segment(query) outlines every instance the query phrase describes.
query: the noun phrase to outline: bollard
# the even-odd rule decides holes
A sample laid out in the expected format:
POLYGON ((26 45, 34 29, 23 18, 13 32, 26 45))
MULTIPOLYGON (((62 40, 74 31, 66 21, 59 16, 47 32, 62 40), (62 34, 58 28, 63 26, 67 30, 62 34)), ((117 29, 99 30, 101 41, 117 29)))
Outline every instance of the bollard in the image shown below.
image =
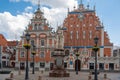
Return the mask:
POLYGON ((42 80, 42 77, 40 76, 38 76, 38 80, 42 80))
POLYGON ((90 74, 88 77, 88 80, 92 80, 92 78, 90 74))
POLYGON ((92 75, 92 71, 91 72, 90 70, 89 75, 92 75))
POLYGON ((13 78, 13 73, 10 73, 10 78, 13 78))
POLYGON ((104 79, 107 79, 107 74, 104 74, 104 79))
POLYGON ((45 71, 41 70, 41 74, 43 74, 43 72, 45 71))

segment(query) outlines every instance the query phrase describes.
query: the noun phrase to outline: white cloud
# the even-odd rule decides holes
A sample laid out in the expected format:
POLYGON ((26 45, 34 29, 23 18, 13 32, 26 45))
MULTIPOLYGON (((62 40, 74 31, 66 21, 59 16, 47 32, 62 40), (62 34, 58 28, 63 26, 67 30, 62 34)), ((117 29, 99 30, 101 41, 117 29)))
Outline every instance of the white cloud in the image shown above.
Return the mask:
MULTIPOLYGON (((74 7, 72 6, 77 6, 78 2, 77 0, 40 0, 40 4, 43 5, 47 5, 53 8, 68 8, 72 9, 74 7)), ((38 4, 38 0, 22 0, 26 2, 30 2, 34 5, 37 5, 38 4)))
POLYGON ((64 19, 67 14, 67 9, 63 8, 55 8, 49 9, 45 7, 41 9, 45 10, 44 11, 44 15, 47 19, 49 21, 50 25, 56 29, 57 24, 60 25, 62 24, 64 19))
POLYGON ((9 13, 9 12, 3 12, 5 13, 0 13, 0 27, 1 25, 0 30, 1 33, 5 33, 7 39, 16 39, 14 38, 20 39, 20 35, 21 36, 23 31, 27 25, 29 21, 31 14, 26 14, 24 13, 20 15, 14 16, 9 13))
POLYGON ((29 12, 33 10, 34 9, 30 6, 29 6, 25 8, 25 12, 29 12))
MULTIPOLYGON (((7 36, 7 39, 15 39, 15 35, 19 36, 16 38, 20 38, 20 35, 21 37, 23 31, 32 17, 33 13, 31 13, 33 9, 31 6, 29 6, 25 8, 25 11, 21 14, 16 15, 18 16, 14 16, 8 12, 0 13, 0 26, 4 26, 4 28, 2 28, 1 27, 0 32, 5 32, 7 36)), ((69 7, 71 11, 75 5, 76 7, 77 5, 77 0, 39 0, 41 1, 40 4, 43 5, 49 6, 52 8, 44 7, 42 6, 41 10, 44 11, 44 15, 47 19, 49 21, 50 25, 56 29, 57 23, 58 25, 62 24, 63 21, 67 14, 67 10, 69 7)), ((32 4, 37 6, 38 2, 38 0, 11 0, 9 1, 16 2, 23 1, 27 2, 31 2, 32 4)), ((18 12, 19 14, 19 11, 18 12)))

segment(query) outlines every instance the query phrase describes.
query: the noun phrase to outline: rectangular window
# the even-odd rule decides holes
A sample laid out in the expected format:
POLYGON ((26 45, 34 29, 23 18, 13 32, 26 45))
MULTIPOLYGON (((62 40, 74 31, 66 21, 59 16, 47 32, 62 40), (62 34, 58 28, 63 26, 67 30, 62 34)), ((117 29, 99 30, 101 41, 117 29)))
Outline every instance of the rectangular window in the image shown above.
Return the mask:
POLYGON ((78 31, 76 31, 76 36, 77 34, 76 38, 78 39, 79 38, 78 33, 78 31))
POLYGON ((31 40, 31 44, 32 46, 35 45, 34 42, 34 40, 31 40))
POLYGON ((89 32, 90 36, 89 34, 91 40, 92 38, 92 31, 89 32))
POLYGON ((30 62, 30 67, 33 67, 33 62, 30 62))
POLYGON ((44 40, 41 40, 41 46, 45 46, 45 44, 44 40))
POLYGON ((52 58, 54 54, 54 53, 52 50, 51 55, 52 58))
POLYGON ((85 35, 86 35, 85 31, 83 31, 83 39, 85 39, 85 35))
POLYGON ((71 31, 70 34, 71 37, 70 37, 72 40, 73 31, 71 31))
POLYGON ((25 57, 25 56, 24 52, 21 52, 20 55, 20 57, 25 57))
POLYGON ((44 58, 45 56, 44 52, 41 52, 40 54, 40 58, 44 58))
POLYGON ((33 54, 31 52, 30 57, 31 58, 33 58, 33 54))
POLYGON ((45 66, 45 62, 40 62, 40 68, 44 68, 45 66))

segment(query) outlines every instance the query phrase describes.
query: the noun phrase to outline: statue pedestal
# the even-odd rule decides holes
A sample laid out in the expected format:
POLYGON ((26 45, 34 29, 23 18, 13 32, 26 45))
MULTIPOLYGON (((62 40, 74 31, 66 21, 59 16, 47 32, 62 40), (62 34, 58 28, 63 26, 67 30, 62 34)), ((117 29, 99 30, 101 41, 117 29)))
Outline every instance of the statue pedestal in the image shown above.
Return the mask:
POLYGON ((67 72, 64 68, 64 55, 65 57, 64 50, 62 49, 55 49, 55 54, 53 54, 54 59, 55 57, 53 69, 49 74, 49 77, 69 77, 70 76, 68 72, 67 74, 67 72))

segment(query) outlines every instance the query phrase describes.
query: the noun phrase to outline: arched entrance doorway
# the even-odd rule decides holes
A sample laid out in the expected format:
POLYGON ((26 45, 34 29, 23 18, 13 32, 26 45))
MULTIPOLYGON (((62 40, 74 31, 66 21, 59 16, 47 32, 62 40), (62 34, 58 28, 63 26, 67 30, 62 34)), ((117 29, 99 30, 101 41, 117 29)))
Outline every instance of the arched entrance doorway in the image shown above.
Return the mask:
POLYGON ((75 72, 77 69, 77 67, 79 72, 81 69, 81 62, 78 58, 76 61, 75 59, 75 72))

